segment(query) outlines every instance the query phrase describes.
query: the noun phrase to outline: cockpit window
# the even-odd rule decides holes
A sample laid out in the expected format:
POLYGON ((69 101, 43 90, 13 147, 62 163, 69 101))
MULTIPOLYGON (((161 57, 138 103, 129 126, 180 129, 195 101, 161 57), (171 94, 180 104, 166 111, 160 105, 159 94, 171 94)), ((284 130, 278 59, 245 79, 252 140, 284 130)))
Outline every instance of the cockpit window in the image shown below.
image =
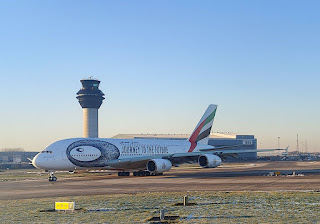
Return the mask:
POLYGON ((40 153, 52 153, 52 151, 46 150, 45 150, 40 153))

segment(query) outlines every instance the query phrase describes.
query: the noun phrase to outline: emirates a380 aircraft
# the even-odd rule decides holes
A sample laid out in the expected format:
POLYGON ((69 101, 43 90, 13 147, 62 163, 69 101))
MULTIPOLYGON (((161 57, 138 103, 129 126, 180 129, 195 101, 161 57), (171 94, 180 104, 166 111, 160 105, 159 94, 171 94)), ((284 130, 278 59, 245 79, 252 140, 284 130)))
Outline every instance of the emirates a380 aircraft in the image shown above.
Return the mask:
MULTIPOLYGON (((115 139, 93 138, 76 138, 61 140, 50 145, 34 157, 32 164, 37 168, 47 170, 50 174, 49 181, 56 181, 57 179, 54 175, 54 171, 68 171, 98 169, 119 170, 118 176, 129 176, 131 170, 134 176, 156 175, 160 175, 164 172, 170 170, 172 166, 177 166, 184 163, 197 163, 204 168, 215 168, 221 164, 221 157, 241 153, 258 151, 256 150, 236 150, 226 149, 237 146, 215 147, 208 144, 209 136, 218 105, 211 105, 208 107, 203 116, 188 140, 172 140, 150 139, 115 139)), ((243 145, 249 144, 245 142, 243 145)))

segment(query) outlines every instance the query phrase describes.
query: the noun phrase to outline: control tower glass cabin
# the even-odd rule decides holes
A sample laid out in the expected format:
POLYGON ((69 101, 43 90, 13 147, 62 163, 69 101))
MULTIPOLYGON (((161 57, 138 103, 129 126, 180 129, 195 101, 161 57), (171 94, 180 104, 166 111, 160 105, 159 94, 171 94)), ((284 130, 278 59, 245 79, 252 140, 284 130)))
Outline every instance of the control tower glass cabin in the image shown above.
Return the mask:
POLYGON ((82 79, 84 80, 80 80, 82 84, 82 89, 77 92, 77 98, 80 104, 83 109, 83 134, 85 138, 98 138, 98 110, 100 107, 104 99, 104 94, 99 88, 100 81, 99 80, 91 79, 82 79))

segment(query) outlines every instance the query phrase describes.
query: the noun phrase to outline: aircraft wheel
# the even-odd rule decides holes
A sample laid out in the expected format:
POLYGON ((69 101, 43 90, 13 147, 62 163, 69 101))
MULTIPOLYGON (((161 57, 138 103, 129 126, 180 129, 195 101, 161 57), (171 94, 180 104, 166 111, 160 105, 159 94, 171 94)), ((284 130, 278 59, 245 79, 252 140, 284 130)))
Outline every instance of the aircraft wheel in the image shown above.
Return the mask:
POLYGON ((54 175, 54 171, 51 171, 49 174, 49 178, 48 179, 50 182, 58 180, 57 179, 54 175))
POLYGON ((133 172, 133 176, 137 176, 137 172, 133 172))
POLYGON ((130 176, 130 172, 118 172, 118 176, 130 176))
POLYGON ((149 171, 146 171, 146 176, 150 176, 151 175, 149 171))

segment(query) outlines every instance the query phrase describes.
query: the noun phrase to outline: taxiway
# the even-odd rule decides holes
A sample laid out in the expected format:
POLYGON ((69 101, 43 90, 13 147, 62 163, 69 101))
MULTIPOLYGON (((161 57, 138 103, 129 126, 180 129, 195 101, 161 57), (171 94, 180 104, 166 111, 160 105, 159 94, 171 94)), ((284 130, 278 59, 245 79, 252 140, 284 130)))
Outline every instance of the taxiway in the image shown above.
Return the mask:
POLYGON ((282 161, 280 162, 244 163, 234 164, 230 163, 214 169, 204 169, 197 166, 182 166, 178 168, 174 168, 162 176, 131 177, 119 177, 115 174, 111 175, 98 176, 72 177, 72 173, 69 178, 59 178, 57 182, 50 182, 44 179, 28 180, 0 181, 0 200, 52 197, 67 196, 92 195, 115 194, 132 194, 142 192, 172 192, 195 191, 320 191, 320 162, 290 162, 282 161), (271 172, 280 172, 281 176, 267 176, 271 172), (291 174, 295 172, 295 177, 291 174))

